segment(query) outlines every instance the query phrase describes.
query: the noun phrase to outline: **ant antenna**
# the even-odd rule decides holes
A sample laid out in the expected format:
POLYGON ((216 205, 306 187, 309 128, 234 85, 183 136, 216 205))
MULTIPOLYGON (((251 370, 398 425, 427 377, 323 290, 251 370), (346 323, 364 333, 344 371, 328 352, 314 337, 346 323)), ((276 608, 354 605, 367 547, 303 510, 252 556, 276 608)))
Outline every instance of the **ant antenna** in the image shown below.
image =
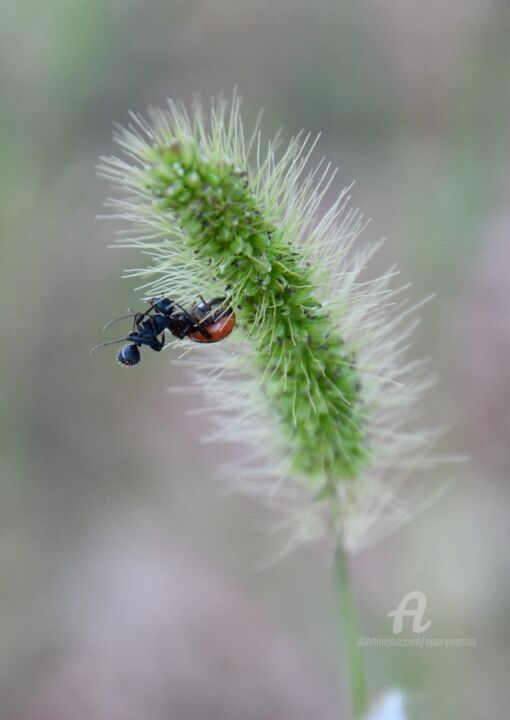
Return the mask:
POLYGON ((120 338, 120 339, 104 342, 94 347, 90 350, 89 354, 92 354, 102 347, 123 342, 128 342, 131 340, 128 338, 120 338))
POLYGON ((138 316, 143 317, 148 313, 140 313, 132 311, 127 314, 116 318, 110 321, 103 327, 102 332, 105 333, 111 326, 120 321, 129 318, 138 316))

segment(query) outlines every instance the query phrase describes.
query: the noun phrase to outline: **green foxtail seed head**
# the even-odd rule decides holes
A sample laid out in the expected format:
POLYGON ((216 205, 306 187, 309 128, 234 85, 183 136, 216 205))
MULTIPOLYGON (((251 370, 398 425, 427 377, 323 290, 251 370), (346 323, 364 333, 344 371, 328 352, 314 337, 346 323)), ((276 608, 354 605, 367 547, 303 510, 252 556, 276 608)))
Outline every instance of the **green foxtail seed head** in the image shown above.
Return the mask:
POLYGON ((125 159, 103 157, 99 172, 120 191, 120 198, 109 201, 117 217, 130 223, 121 245, 139 247, 152 263, 129 274, 147 278, 145 296, 168 295, 184 305, 192 303, 200 292, 206 299, 225 295, 238 320, 234 334, 217 345, 198 346, 186 340, 173 343, 192 351, 185 361, 195 369, 195 385, 204 389, 220 436, 249 444, 238 465, 228 468, 235 486, 271 499, 273 504, 291 512, 297 537, 314 535, 329 516, 349 549, 356 549, 406 517, 394 497, 393 485, 420 458, 431 434, 410 431, 405 425, 427 382, 417 375, 418 364, 404 364, 402 357, 410 328, 407 320, 410 310, 389 283, 394 271, 369 282, 359 277, 378 245, 360 247, 357 240, 364 224, 360 212, 348 208, 348 187, 326 213, 318 210, 336 174, 324 161, 311 172, 306 167, 316 142, 299 135, 277 159, 275 141, 264 149, 257 129, 246 141, 237 96, 229 103, 221 99, 206 116, 197 100, 190 116, 182 106, 170 101, 166 110, 151 109, 148 121, 134 114, 128 129, 119 129, 115 137, 125 159))

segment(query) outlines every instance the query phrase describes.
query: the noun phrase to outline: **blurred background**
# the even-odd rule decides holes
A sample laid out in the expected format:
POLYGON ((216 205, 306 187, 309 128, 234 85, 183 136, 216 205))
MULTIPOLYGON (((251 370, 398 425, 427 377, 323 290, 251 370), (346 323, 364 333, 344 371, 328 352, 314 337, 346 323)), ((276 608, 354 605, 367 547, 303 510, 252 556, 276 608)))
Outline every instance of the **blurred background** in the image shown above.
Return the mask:
POLYGON ((423 407, 426 423, 452 426, 440 450, 471 455, 468 464, 431 474, 427 481, 457 480, 448 495, 391 538, 356 557, 353 566, 364 636, 390 636, 388 614, 411 589, 426 593, 432 637, 477 638, 477 649, 366 649, 365 654, 371 697, 396 686, 408 693, 410 719, 507 719, 510 700, 509 446, 510 428, 510 155, 510 4, 505 0, 361 0, 357 2, 286 0, 45 0, 2 0, 0 7, 0 238, 1 363, 0 554, 0 720, 239 720, 347 719, 349 702, 329 568, 321 548, 307 548, 262 572, 259 567, 274 553, 273 519, 248 499, 223 497, 211 470, 231 448, 199 444, 207 419, 186 414, 198 400, 166 394, 165 387, 185 381, 169 355, 145 354, 142 368, 127 372, 117 367, 112 350, 89 357, 105 322, 136 303, 135 283, 121 278, 122 270, 137 263, 136 254, 108 249, 117 225, 96 219, 108 190, 94 174, 97 155, 113 153, 112 124, 170 96, 188 101, 197 90, 206 98, 238 86, 247 123, 264 106, 263 131, 267 138, 281 125, 288 136, 301 128, 323 133, 317 152, 340 166, 344 185, 355 179, 354 202, 373 218, 365 239, 389 238, 374 266, 398 262, 414 301, 434 292, 416 336, 416 353, 428 355, 441 379, 423 407))

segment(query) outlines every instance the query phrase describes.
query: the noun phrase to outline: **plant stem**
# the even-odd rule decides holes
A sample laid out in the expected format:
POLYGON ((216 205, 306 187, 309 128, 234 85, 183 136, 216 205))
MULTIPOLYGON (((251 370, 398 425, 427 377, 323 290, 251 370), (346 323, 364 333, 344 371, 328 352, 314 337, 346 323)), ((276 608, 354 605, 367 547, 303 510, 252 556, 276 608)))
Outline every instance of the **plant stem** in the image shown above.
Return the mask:
POLYGON ((358 645, 358 633, 357 616, 354 597, 351 589, 349 573, 348 559, 340 537, 338 537, 335 553, 335 569, 338 598, 338 605, 342 626, 350 675, 353 716, 355 720, 362 720, 365 716, 367 702, 364 669, 361 651, 358 645))

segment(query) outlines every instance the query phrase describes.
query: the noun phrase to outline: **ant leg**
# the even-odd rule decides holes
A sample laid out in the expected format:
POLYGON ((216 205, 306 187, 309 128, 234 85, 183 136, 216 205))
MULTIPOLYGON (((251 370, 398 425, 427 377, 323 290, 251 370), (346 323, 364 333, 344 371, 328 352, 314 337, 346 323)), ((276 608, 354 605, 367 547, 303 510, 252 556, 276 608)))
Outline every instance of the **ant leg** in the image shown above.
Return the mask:
POLYGON ((157 352, 159 352, 163 349, 164 345, 164 342, 155 337, 154 336, 151 343, 147 343, 148 347, 157 352))
MULTIPOLYGON (((158 299, 156 302, 152 303, 145 313, 143 314, 149 314, 152 310, 157 309, 157 305, 160 300, 158 299)), ((157 310, 158 313, 162 314, 160 310, 157 310)))
POLYGON ((194 322, 193 315, 192 317, 191 313, 178 303, 174 302, 174 305, 180 309, 184 314, 187 320, 194 322))
POLYGON ((139 312, 131 311, 124 315, 114 319, 108 322, 104 327, 102 331, 104 333, 112 326, 118 322, 133 317, 133 331, 137 326, 146 316, 150 317, 154 317, 149 313, 156 308, 156 304, 152 304, 145 312, 139 312))

